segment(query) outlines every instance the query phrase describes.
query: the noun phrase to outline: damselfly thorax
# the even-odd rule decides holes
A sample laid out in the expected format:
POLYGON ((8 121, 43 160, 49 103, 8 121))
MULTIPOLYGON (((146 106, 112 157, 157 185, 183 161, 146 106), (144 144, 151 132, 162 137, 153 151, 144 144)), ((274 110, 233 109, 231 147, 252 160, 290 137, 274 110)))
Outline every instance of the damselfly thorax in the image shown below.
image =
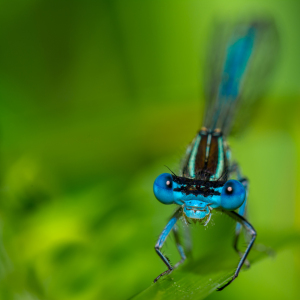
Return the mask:
POLYGON ((230 150, 227 143, 224 138, 220 129, 216 129, 211 131, 203 127, 199 132, 187 150, 186 155, 183 161, 181 176, 188 178, 210 181, 221 180, 226 181, 228 177, 228 172, 230 165, 230 150))

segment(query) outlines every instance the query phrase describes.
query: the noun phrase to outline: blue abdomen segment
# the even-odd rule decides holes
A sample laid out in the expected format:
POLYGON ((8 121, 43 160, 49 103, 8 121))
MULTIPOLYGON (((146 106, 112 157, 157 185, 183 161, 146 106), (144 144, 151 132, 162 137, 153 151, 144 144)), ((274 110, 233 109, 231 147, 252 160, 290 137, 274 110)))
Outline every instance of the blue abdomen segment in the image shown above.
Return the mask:
POLYGON ((242 83, 243 74, 245 73, 247 65, 251 55, 253 47, 255 35, 255 28, 251 26, 248 30, 246 35, 234 41, 228 48, 226 56, 227 57, 224 68, 223 73, 222 79, 219 90, 219 99, 227 98, 236 99, 239 94, 240 87, 242 83))
POLYGON ((212 71, 208 71, 208 79, 209 77, 208 88, 207 103, 203 126, 212 131, 218 129, 222 131, 225 136, 229 134, 235 115, 236 109, 241 99, 245 94, 245 84, 248 81, 250 72, 255 64, 255 55, 257 55, 257 47, 259 32, 261 28, 254 24, 242 25, 231 30, 231 34, 226 28, 220 28, 220 35, 216 37, 216 43, 217 49, 213 51, 210 59, 212 71), (223 35, 227 36, 226 44, 222 38, 223 35))

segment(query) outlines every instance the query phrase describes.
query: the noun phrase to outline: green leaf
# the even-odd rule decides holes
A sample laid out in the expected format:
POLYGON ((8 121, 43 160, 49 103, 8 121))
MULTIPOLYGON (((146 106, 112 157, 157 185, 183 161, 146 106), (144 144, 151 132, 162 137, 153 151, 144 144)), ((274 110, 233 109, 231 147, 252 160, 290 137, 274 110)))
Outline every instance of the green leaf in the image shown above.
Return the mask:
MULTIPOLYGON (((204 299, 218 288, 222 286, 231 279, 237 266, 238 259, 237 256, 229 255, 225 258, 215 254, 217 252, 211 252, 206 256, 196 260, 190 260, 185 263, 166 276, 161 278, 158 282, 152 284, 145 290, 131 298, 132 300, 155 299, 164 300, 187 299, 195 299, 199 300, 204 299)), ((290 233, 282 233, 271 241, 270 239, 268 243, 273 245, 272 249, 259 244, 252 250, 249 260, 251 265, 267 257, 271 254, 273 248, 277 251, 289 245, 293 244, 300 245, 300 233, 296 232, 290 233)), ((238 284, 238 278, 232 283, 233 284, 238 284)), ((243 276, 243 272, 241 272, 239 276, 243 276)))

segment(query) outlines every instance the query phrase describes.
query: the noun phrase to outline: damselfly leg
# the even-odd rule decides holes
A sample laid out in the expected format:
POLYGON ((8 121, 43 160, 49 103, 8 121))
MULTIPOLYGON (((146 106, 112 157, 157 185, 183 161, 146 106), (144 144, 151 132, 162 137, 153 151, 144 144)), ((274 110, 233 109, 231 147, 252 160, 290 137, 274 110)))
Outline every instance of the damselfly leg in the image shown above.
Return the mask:
MULTIPOLYGON (((243 177, 239 166, 237 163, 234 163, 232 167, 232 173, 236 173, 237 179, 242 183, 245 188, 246 192, 246 198, 243 204, 238 210, 238 214, 243 217, 246 218, 246 209, 248 197, 248 190, 249 182, 247 178, 243 177)), ((241 224, 237 221, 235 232, 235 234, 233 242, 233 247, 234 249, 239 255, 242 259, 243 254, 238 248, 238 243, 241 232, 241 224)), ((250 264, 248 260, 245 260, 245 266, 250 267, 250 264)))
POLYGON ((178 226, 175 224, 174 228, 173 226, 173 231, 177 248, 181 257, 181 260, 177 263, 175 263, 177 264, 173 267, 176 268, 182 263, 185 261, 186 257, 182 244, 181 244, 178 230, 178 226))
MULTIPOLYGON (((166 239, 176 224, 176 223, 181 216, 182 214, 182 208, 180 207, 175 213, 163 230, 155 246, 155 249, 160 258, 161 258, 168 268, 169 269, 162 273, 154 279, 154 283, 155 282, 161 277, 165 275, 170 273, 173 269, 167 257, 162 254, 161 249, 164 244, 166 239)), ((174 234, 177 246, 178 249, 182 259, 179 263, 181 263, 185 258, 185 254, 184 254, 182 246, 180 245, 178 235, 175 228, 174 234)), ((177 263, 176 266, 178 265, 177 263)))
POLYGON ((245 252, 242 257, 234 274, 231 280, 226 283, 226 284, 219 288, 218 287, 218 291, 222 290, 238 277, 238 275, 242 267, 245 262, 248 255, 252 247, 257 235, 255 230, 251 224, 243 217, 241 216, 237 213, 233 211, 224 211, 226 214, 241 224, 251 236, 251 238, 250 242, 249 242, 245 252))

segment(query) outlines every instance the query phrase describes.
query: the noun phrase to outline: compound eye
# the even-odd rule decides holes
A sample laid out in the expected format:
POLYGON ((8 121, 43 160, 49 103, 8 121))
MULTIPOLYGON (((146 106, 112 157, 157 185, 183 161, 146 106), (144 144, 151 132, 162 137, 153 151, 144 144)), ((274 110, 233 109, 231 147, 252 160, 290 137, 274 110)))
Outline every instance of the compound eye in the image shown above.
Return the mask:
POLYGON ((174 202, 173 191, 173 178, 171 174, 165 173, 157 177, 154 183, 153 188, 154 193, 156 198, 161 202, 165 204, 171 204, 174 202))
POLYGON ((222 190, 221 195, 221 205, 224 209, 229 210, 234 210, 240 207, 243 203, 245 199, 246 193, 244 186, 238 181, 236 180, 230 180, 225 183, 225 184, 222 190))

